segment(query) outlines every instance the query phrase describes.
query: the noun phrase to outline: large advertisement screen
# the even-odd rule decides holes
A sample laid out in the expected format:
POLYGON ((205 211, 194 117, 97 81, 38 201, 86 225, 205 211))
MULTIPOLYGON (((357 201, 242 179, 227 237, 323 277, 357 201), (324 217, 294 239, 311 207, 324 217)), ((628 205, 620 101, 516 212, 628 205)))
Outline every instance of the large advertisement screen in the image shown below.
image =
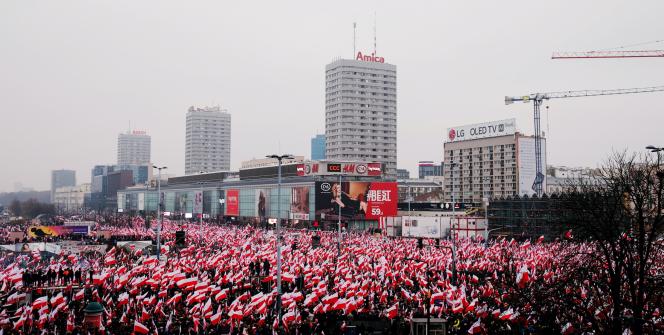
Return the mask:
POLYGON ((337 182, 316 182, 315 201, 316 199, 316 216, 322 219, 329 219, 333 220, 338 219, 340 214, 342 219, 363 219, 376 220, 381 217, 397 216, 397 203, 398 199, 396 182, 343 182, 340 184, 337 182))
POLYGON ((267 217, 270 211, 269 206, 270 201, 269 196, 269 189, 256 189, 256 201, 255 199, 256 206, 256 212, 258 217, 263 218, 267 217))
POLYGON ((86 235, 89 233, 89 226, 85 225, 75 226, 68 225, 70 226, 33 226, 28 229, 28 236, 32 238, 41 237, 51 237, 67 235, 75 234, 86 235))
POLYGON ((203 211, 203 192, 201 191, 196 191, 195 190, 194 195, 193 213, 202 213, 203 211))
POLYGON ((291 207, 291 211, 292 219, 309 220, 310 207, 309 200, 309 187, 305 186, 301 186, 299 187, 293 187, 292 190, 291 207))
POLYGON ((226 191, 226 199, 225 203, 226 207, 226 215, 231 216, 238 216, 239 214, 239 191, 236 189, 229 189, 227 190, 226 191))

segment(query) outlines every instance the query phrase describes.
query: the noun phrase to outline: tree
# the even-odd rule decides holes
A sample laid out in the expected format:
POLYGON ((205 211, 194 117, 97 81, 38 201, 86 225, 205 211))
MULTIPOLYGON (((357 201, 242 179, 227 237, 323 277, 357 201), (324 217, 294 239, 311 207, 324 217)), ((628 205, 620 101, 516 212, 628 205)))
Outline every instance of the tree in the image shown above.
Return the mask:
POLYGON ((8 208, 11 213, 13 213, 14 216, 21 216, 22 212, 21 211, 21 204, 19 200, 17 199, 13 199, 8 208))
POLYGON ((565 218, 563 222, 571 229, 575 238, 588 240, 594 250, 582 254, 588 264, 599 264, 598 279, 592 286, 607 289, 605 300, 612 311, 605 324, 601 326, 607 333, 622 334, 624 328, 631 328, 636 335, 652 330, 655 306, 660 306, 664 300, 664 285, 663 274, 656 273, 655 269, 660 268, 664 251, 662 240, 662 233, 664 229, 663 200, 664 174, 650 156, 634 154, 630 155, 623 152, 613 154, 599 170, 594 180, 580 180, 569 185, 569 190, 564 196, 565 218))

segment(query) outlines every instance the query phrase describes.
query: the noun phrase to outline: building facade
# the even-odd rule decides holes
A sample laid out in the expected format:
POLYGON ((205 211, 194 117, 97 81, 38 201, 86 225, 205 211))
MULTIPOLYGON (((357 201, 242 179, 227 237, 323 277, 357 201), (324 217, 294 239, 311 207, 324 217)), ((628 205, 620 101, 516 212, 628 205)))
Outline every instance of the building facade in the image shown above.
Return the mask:
POLYGON ((117 148, 117 166, 138 165, 147 165, 150 163, 151 149, 151 138, 145 131, 133 130, 118 135, 117 148))
POLYGON ((311 139, 311 160, 322 160, 326 159, 326 142, 324 134, 319 134, 311 139))
POLYGON ((55 192, 57 188, 69 186, 76 186, 76 174, 74 170, 66 170, 62 169, 60 170, 53 170, 51 173, 51 193, 50 200, 52 204, 55 200, 55 192))
POLYGON ((196 108, 192 106, 188 110, 186 117, 185 175, 194 174, 204 172, 226 171, 230 170, 231 138, 231 115, 227 112, 218 106, 210 107, 196 108))
POLYGON ((397 143, 397 79, 396 66, 384 62, 384 58, 358 54, 357 60, 339 59, 326 66, 325 136, 326 142, 326 160, 349 160, 381 162, 385 171, 385 178, 396 179, 397 143))
POLYGON ((406 169, 397 169, 397 179, 399 180, 406 179, 410 179, 410 172, 406 169))
MULTIPOLYGON (((516 132, 515 119, 456 127, 448 129, 448 138, 444 145, 444 182, 445 188, 444 201, 481 206, 483 198, 501 198, 519 195, 525 195, 532 196, 535 192, 532 187, 536 177, 535 156, 535 138, 516 132)), ((546 141, 542 138, 542 150, 544 167, 546 164, 546 141)), ((546 177, 542 188, 546 190, 546 177)))
POLYGON ((442 162, 437 164, 432 161, 420 161, 418 164, 418 179, 425 179, 428 177, 438 177, 443 175, 442 170, 442 162))
POLYGON ((61 187, 56 189, 53 203, 57 211, 69 213, 82 211, 86 206, 90 199, 91 185, 89 182, 81 185, 61 187))
MULTIPOLYGON (((342 211, 342 222, 353 229, 362 229, 378 226, 378 215, 393 216, 397 214, 397 183, 383 181, 380 165, 374 171, 371 165, 380 163, 351 162, 308 161, 303 163, 295 162, 282 165, 281 188, 278 182, 278 167, 273 165, 240 169, 239 179, 231 172, 220 172, 200 174, 171 178, 161 188, 166 216, 183 218, 192 217, 198 208, 202 208, 203 217, 228 221, 239 221, 267 224, 270 219, 281 218, 289 221, 284 226, 304 225, 310 227, 336 224, 339 217, 336 202, 331 201, 330 191, 340 189, 344 194, 343 201, 347 205, 342 211), (343 178, 341 185, 337 187, 340 174, 343 178), (197 199, 202 199, 202 204, 196 204, 197 199)), ((117 208, 124 212, 142 211, 156 215, 159 197, 155 188, 136 186, 117 191, 117 208)))

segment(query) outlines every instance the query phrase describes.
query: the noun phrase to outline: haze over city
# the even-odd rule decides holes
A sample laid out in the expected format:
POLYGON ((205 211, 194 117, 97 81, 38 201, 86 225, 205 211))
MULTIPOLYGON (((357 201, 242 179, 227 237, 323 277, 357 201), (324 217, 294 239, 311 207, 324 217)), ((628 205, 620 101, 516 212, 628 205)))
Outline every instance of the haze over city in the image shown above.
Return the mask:
MULTIPOLYGON (((353 57, 353 22, 357 22, 357 51, 373 52, 374 16, 377 24, 377 54, 397 67, 398 167, 415 171, 418 160, 441 161, 447 127, 516 117, 518 129, 532 135, 532 104, 504 105, 504 97, 540 92, 661 86, 664 73, 664 59, 551 60, 552 51, 617 49, 617 47, 662 39, 664 3, 660 1, 627 2, 617 1, 590 2, 562 1, 543 3, 533 10, 531 1, 470 2, 340 1, 333 4, 303 1, 251 3, 221 3, 212 1, 188 3, 158 1, 52 2, 7 1, 0 3, 0 74, 0 108, 3 126, 0 135, 4 148, 0 174, 0 191, 12 191, 15 182, 40 190, 48 189, 51 169, 76 169, 79 182, 88 182, 92 165, 116 162, 117 134, 130 128, 145 130, 152 136, 152 162, 169 167, 169 174, 184 174, 185 115, 190 106, 219 105, 233 115, 231 169, 237 170, 241 161, 276 152, 308 156, 311 136, 325 131, 325 65, 339 57, 353 57)), ((646 144, 657 144, 664 115, 661 111, 664 94, 660 93, 547 101, 542 123, 546 138, 548 164, 596 167, 613 150, 641 150, 646 144)), ((647 48, 662 49, 662 43, 647 48)))

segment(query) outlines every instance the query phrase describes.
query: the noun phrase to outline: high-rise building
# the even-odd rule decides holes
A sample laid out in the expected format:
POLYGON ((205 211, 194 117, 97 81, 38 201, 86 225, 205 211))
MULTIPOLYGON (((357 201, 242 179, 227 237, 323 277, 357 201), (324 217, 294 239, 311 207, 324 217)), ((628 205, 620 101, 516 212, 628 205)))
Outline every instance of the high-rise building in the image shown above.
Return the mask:
POLYGON ((51 194, 50 201, 54 203, 55 191, 58 188, 68 186, 75 186, 76 182, 75 171, 71 170, 67 170, 61 169, 63 170, 53 170, 51 174, 51 194))
POLYGON ((138 165, 147 165, 150 163, 151 143, 151 137, 144 131, 133 130, 126 133, 122 133, 118 135, 117 154, 117 166, 138 165))
MULTIPOLYGON (((515 118, 485 123, 448 128, 448 139, 444 144, 444 201, 451 202, 454 196, 454 202, 477 205, 481 205, 482 200, 485 196, 490 199, 513 196, 531 196, 535 193, 533 186, 536 177, 535 138, 516 132, 515 118)), ((542 138, 542 155, 546 167, 546 141, 542 138)), ((543 182, 543 189, 546 189, 546 178, 543 182)))
POLYGON ((311 160, 324 160, 326 157, 326 142, 324 134, 319 134, 311 139, 311 160))
POLYGON ((196 108, 192 106, 188 110, 186 118, 185 175, 187 175, 203 172, 209 172, 226 171, 230 170, 231 134, 231 115, 227 112, 218 106, 210 107, 196 108))
POLYGON ((326 147, 326 160, 352 160, 383 163, 385 178, 396 179, 397 143, 397 114, 396 65, 385 63, 382 57, 363 55, 359 52, 355 60, 340 59, 326 65, 326 101, 325 105, 326 117, 325 127, 326 147))
POLYGON ((420 161, 418 164, 418 179, 425 179, 428 177, 442 176, 442 163, 436 164, 432 161, 420 161))

